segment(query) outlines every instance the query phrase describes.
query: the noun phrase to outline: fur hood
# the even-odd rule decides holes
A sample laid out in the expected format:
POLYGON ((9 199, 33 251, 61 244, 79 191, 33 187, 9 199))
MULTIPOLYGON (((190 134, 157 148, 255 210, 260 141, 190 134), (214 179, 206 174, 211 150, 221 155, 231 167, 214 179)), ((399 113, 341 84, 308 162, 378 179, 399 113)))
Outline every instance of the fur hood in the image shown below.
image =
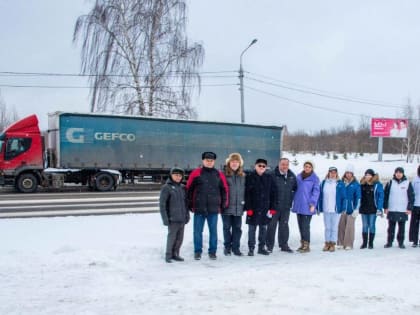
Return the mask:
POLYGON ((360 180, 360 184, 362 185, 365 184, 372 185, 377 182, 379 181, 379 176, 380 175, 376 174, 373 176, 372 177, 370 181, 367 181, 366 176, 362 176, 364 177, 360 180))
POLYGON ((231 153, 227 159, 226 158, 225 170, 225 174, 228 176, 232 176, 235 172, 230 168, 229 163, 234 160, 239 161, 240 164, 237 173, 240 176, 244 176, 243 166, 244 164, 242 157, 239 153, 231 153))

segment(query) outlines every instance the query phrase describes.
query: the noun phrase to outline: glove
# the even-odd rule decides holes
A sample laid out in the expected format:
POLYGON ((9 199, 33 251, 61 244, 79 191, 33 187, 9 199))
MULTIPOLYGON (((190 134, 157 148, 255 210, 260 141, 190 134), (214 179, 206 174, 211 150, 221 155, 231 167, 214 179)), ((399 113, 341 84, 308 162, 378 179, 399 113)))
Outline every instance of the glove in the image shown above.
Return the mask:
POLYGON ((352 216, 355 220, 356 219, 359 213, 359 211, 358 210, 354 210, 352 214, 352 216))
POLYGON ((382 218, 384 217, 382 216, 384 216, 382 211, 381 210, 377 210, 377 211, 376 215, 382 218))
POLYGON ((270 209, 270 211, 269 209, 266 215, 267 217, 271 219, 273 216, 274 215, 276 214, 276 210, 274 210, 270 209))
POLYGON ((253 210, 247 210, 247 216, 253 216, 254 212, 253 210))

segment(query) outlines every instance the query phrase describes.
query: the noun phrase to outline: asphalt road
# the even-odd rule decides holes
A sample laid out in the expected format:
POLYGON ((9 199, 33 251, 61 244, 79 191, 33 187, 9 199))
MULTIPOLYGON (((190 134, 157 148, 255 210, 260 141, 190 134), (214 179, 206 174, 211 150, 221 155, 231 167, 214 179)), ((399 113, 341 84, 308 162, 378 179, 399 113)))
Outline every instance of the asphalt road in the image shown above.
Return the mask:
POLYGON ((10 192, 0 192, 0 218, 19 218, 38 217, 61 216, 90 215, 118 214, 127 213, 145 213, 158 211, 158 205, 159 191, 155 190, 135 191, 120 190, 113 192, 88 192, 84 191, 50 192, 43 192, 32 194, 25 194, 10 192))

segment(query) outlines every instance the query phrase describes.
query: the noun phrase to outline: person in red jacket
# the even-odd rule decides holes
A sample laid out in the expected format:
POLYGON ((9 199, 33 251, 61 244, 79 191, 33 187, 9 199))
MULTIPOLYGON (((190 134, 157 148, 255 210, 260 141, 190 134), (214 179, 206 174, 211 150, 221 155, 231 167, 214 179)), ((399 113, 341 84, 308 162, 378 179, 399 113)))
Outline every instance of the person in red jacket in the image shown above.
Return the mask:
POLYGON ((212 152, 204 152, 202 155, 202 166, 194 170, 189 176, 186 187, 187 191, 189 209, 194 213, 193 222, 194 256, 195 260, 200 260, 201 258, 203 244, 202 237, 205 220, 209 229, 209 246, 208 253, 210 259, 216 259, 217 243, 217 222, 219 213, 228 206, 228 186, 224 173, 214 168, 216 158, 216 154, 212 152))

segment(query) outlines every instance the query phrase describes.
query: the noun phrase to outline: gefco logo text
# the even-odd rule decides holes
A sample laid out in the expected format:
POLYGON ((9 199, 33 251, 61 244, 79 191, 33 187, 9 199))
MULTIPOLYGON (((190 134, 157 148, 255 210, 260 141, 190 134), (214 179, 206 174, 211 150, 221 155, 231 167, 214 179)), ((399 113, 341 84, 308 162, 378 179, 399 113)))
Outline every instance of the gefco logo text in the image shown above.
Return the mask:
MULTIPOLYGON (((131 133, 104 132, 103 132, 94 132, 93 135, 94 140, 101 141, 112 141, 131 142, 135 141, 136 137, 135 134, 131 133)), ((86 137, 84 128, 68 128, 66 132, 66 137, 69 142, 74 143, 86 143, 86 137)))

